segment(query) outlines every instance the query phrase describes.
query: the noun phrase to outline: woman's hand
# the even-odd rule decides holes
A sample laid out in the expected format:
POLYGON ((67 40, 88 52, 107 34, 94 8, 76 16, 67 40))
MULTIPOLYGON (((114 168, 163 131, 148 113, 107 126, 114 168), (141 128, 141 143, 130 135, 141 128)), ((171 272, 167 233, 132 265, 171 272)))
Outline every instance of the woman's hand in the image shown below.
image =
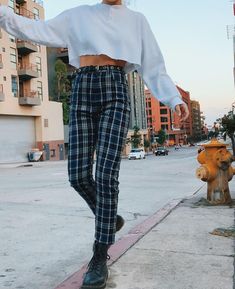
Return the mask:
POLYGON ((188 106, 184 103, 182 104, 176 105, 175 110, 177 114, 180 118, 180 121, 185 121, 189 116, 189 111, 188 106))

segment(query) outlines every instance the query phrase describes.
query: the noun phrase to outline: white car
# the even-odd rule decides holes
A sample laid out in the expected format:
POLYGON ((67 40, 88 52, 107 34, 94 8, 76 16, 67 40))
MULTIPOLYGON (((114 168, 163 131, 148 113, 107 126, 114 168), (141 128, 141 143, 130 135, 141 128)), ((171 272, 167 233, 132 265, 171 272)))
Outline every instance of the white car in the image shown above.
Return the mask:
POLYGON ((134 149, 132 149, 129 154, 128 157, 129 160, 134 159, 145 159, 145 154, 144 149, 138 148, 134 149))

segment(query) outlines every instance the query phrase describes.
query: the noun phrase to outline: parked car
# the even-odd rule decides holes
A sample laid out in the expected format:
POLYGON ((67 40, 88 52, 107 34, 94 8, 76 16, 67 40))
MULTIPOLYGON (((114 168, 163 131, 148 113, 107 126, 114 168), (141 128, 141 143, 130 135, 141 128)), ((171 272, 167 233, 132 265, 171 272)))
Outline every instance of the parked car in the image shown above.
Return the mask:
POLYGON ((168 151, 169 152, 165 147, 159 147, 155 150, 155 154, 156 156, 161 155, 168 155, 168 151))
POLYGON ((129 154, 128 157, 129 160, 134 159, 145 159, 145 154, 144 149, 138 148, 134 149, 132 149, 129 154))

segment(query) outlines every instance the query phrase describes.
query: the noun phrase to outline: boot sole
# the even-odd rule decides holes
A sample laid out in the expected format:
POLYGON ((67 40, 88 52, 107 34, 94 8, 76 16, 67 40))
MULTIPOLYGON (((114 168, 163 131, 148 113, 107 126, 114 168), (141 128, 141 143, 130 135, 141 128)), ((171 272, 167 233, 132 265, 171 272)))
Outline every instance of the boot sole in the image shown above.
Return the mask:
POLYGON ((104 289, 106 287, 106 283, 104 284, 103 284, 99 286, 91 286, 93 287, 89 286, 83 286, 79 288, 82 289, 104 289))
POLYGON ((106 278, 105 283, 102 284, 98 286, 99 285, 89 286, 83 285, 79 288, 82 289, 105 289, 106 285, 107 285, 107 281, 109 276, 109 270, 106 278))

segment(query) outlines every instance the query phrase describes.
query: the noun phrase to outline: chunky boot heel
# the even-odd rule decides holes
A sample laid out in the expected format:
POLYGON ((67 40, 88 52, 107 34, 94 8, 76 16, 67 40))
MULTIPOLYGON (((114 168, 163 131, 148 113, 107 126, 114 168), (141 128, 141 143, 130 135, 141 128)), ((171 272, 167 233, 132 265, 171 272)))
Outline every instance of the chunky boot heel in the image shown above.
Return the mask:
POLYGON ((109 259, 109 257, 107 253, 109 246, 110 245, 103 244, 96 242, 95 241, 93 248, 94 253, 92 258, 88 265, 88 269, 86 273, 84 278, 83 283, 80 289, 104 289, 106 286, 106 284, 108 277, 107 259, 109 259))
POLYGON ((116 228, 116 232, 120 231, 122 227, 123 227, 125 222, 122 216, 118 215, 117 214, 116 228))

